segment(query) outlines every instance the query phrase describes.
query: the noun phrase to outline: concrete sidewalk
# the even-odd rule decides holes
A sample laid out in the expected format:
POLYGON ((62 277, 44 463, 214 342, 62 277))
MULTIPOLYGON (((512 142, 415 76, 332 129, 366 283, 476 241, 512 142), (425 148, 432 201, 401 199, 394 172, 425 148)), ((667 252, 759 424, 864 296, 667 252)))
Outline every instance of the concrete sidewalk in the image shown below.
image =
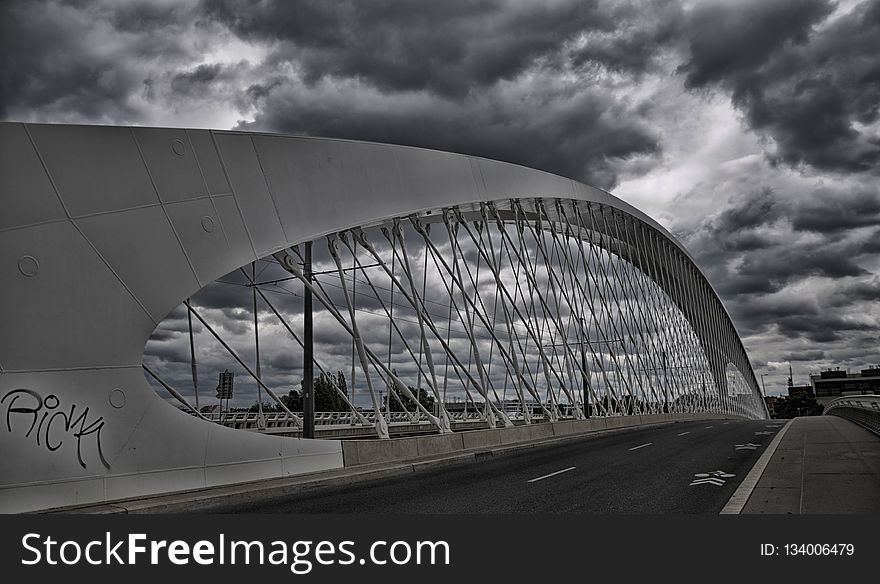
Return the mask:
POLYGON ((834 416, 801 417, 792 420, 741 512, 743 514, 839 514, 880 512, 880 437, 850 421, 834 416))

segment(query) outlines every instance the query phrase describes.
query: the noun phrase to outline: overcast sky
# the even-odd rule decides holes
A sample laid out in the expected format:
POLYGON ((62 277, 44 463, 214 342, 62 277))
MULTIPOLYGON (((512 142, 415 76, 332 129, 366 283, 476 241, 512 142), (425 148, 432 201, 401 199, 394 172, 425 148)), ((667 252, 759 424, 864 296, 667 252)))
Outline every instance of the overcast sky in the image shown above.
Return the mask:
POLYGON ((372 140, 445 149, 519 163, 565 175, 608 190, 653 216, 683 241, 720 294, 743 338, 757 375, 767 373, 768 394, 783 390, 790 360, 798 383, 828 365, 854 370, 880 362, 880 56, 880 1, 756 0, 697 2, 468 0, 459 2, 166 0, 148 1, 4 1, 0 6, 0 118, 13 121, 94 123, 243 129, 372 140))

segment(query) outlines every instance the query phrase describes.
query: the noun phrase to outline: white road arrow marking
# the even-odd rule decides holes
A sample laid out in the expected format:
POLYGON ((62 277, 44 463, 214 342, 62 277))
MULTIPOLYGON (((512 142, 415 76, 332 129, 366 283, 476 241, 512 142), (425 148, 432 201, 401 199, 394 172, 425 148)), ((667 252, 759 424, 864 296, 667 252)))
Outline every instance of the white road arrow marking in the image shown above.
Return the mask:
POLYGON ((749 444, 739 444, 735 445, 735 449, 738 450, 753 450, 757 449, 760 445, 760 444, 747 443, 749 444))
POLYGON ((694 486, 704 484, 711 484, 717 486, 722 486, 726 483, 724 480, 712 477, 710 478, 704 478, 698 479, 692 482, 689 486, 694 486))

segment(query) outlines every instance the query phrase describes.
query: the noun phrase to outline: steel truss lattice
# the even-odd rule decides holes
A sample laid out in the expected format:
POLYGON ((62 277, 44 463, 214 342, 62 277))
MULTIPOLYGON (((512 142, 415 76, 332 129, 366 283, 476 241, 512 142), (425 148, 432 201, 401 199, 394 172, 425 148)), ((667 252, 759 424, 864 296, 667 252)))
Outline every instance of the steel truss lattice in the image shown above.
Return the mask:
MULTIPOLYGON (((389 437, 389 424, 425 423, 442 433, 452 432, 454 424, 477 418, 490 427, 585 417, 707 412, 752 418, 765 416, 763 399, 736 330, 712 288, 690 258, 664 234, 635 217, 605 204, 558 198, 531 198, 458 205, 384 220, 326 235, 311 243, 317 254, 311 277, 304 272, 302 244, 278 252, 263 261, 268 264, 259 283, 243 268, 245 280, 290 334, 300 355, 303 342, 289 321, 266 296, 280 288, 296 296, 309 289, 318 303, 318 326, 328 334, 344 333, 351 348, 348 386, 337 391, 351 410, 344 423, 372 426, 379 437, 389 437), (415 399, 420 390, 434 398, 430 409, 415 399), (264 281, 281 267, 293 276, 264 281), (405 404, 402 413, 390 411, 389 404, 405 404)), ((186 306, 279 405, 278 394, 234 353, 190 304, 186 306)), ((340 368, 339 360, 316 349, 313 360, 321 373, 340 368)), ((274 424, 302 428, 300 416, 281 405, 281 416, 273 415, 274 424)), ((241 428, 241 416, 225 418, 241 428)), ((258 416, 253 423, 265 428, 265 418, 258 416)))

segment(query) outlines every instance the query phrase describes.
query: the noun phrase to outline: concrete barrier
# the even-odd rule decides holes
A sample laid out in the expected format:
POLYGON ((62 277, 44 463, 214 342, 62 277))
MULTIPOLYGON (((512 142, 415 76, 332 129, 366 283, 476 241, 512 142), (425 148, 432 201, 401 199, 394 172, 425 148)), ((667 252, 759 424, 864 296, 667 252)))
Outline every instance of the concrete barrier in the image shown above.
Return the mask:
POLYGON ((342 442, 344 466, 349 467, 376 463, 399 462, 501 447, 575 436, 615 429, 632 428, 647 425, 682 421, 728 419, 732 417, 718 414, 654 414, 641 416, 620 416, 551 422, 541 422, 527 425, 467 431, 450 434, 397 438, 386 440, 354 440, 342 442))

